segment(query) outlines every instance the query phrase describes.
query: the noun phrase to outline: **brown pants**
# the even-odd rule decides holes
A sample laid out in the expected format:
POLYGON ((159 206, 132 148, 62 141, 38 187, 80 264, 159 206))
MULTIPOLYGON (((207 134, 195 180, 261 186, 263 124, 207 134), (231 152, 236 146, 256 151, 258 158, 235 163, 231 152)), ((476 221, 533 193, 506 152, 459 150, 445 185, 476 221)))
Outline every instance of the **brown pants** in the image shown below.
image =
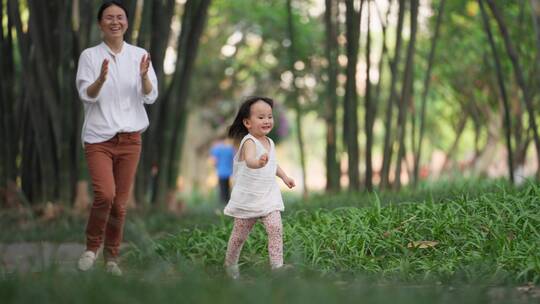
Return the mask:
POLYGON ((122 240, 126 211, 126 204, 131 191, 141 151, 141 133, 136 132, 132 133, 119 133, 114 137, 106 142, 91 144, 85 143, 85 154, 92 183, 94 198, 86 230, 86 249, 96 253, 103 241, 103 235, 105 235, 104 250, 105 259, 113 260, 118 256, 120 244, 122 240))

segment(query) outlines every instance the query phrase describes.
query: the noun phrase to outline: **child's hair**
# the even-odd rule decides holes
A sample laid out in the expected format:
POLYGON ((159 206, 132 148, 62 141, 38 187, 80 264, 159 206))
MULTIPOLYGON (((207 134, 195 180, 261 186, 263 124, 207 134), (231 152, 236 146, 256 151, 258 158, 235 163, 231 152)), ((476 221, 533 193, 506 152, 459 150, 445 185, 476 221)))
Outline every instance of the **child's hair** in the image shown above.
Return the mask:
POLYGON ((244 119, 249 118, 251 106, 258 101, 262 101, 268 104, 272 109, 274 103, 272 99, 267 97, 254 96, 248 98, 244 101, 240 107, 238 112, 232 124, 229 128, 228 132, 228 136, 236 141, 241 140, 244 136, 248 134, 248 131, 243 122, 244 119))

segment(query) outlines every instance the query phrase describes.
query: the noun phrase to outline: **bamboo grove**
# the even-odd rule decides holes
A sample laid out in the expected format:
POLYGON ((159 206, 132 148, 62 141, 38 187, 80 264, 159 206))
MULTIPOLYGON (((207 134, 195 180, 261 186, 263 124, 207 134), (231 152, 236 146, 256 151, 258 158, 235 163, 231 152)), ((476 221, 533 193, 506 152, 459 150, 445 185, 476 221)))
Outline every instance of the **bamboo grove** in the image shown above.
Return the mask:
MULTIPOLYGON (((325 124, 325 149, 326 189, 333 192, 342 189, 342 175, 346 175, 348 190, 398 189, 404 184, 403 171, 407 171, 408 183, 417 184, 429 154, 443 131, 440 121, 452 127, 453 140, 446 147, 445 167, 449 166, 467 129, 472 130, 474 146, 474 166, 482 166, 482 160, 499 141, 505 144, 508 179, 513 181, 515 172, 526 165, 527 151, 533 150, 536 160, 540 160, 540 142, 537 123, 540 56, 540 1, 461 0, 457 1, 435 0, 424 3, 418 0, 279 0, 262 2, 211 0, 123 0, 131 17, 126 40, 149 50, 160 84, 160 96, 155 105, 147 108, 151 123, 144 135, 144 145, 134 193, 137 202, 160 204, 174 199, 187 130, 187 119, 194 106, 211 107, 204 100, 216 97, 239 98, 241 93, 202 83, 223 83, 226 72, 212 60, 236 64, 231 83, 241 87, 241 70, 254 79, 249 86, 272 86, 294 115, 294 128, 304 192, 307 196, 306 173, 310 158, 306 146, 304 115, 313 111, 325 124), (267 52, 278 59, 271 69, 234 57, 238 52, 222 60, 208 49, 222 36, 228 36, 235 31, 243 32, 240 44, 244 43, 249 31, 259 31, 262 42, 253 55, 257 62, 267 52), (166 73, 164 65, 167 50, 172 48, 177 55, 173 73, 166 73), (309 90, 295 82, 309 73, 315 75, 316 85, 309 90), (318 16, 307 15, 307 8, 317 2, 324 9, 318 16), (279 86, 285 72, 292 75, 291 85, 284 89, 279 86), (442 106, 453 108, 451 116, 443 113, 442 106), (426 8, 432 13, 424 17, 426 8)), ((81 51, 100 40, 94 14, 101 1, 87 0, 25 1, 1 0, 2 21, 0 40, 0 142, 0 193, 6 206, 23 201, 33 203, 56 201, 71 204, 88 192, 88 181, 80 138, 82 111, 74 85, 77 60, 81 51)))
MULTIPOLYGON (((2 83, 1 87, 2 137, 1 173, 2 187, 7 202, 22 199, 32 202, 57 201, 72 202, 77 195, 84 196, 88 189, 80 184, 88 179, 85 172, 80 137, 80 129, 82 122, 82 109, 74 85, 76 66, 80 52, 99 40, 94 13, 102 1, 81 0, 51 1, 28 1, 24 3, 14 0, 2 1, 2 15, 7 24, 2 27, 1 48, 2 83)), ((140 16, 138 24, 132 25, 126 36, 126 40, 145 47, 150 52, 156 72, 160 81, 160 98, 155 108, 148 108, 149 118, 155 123, 147 130, 137 180, 137 196, 148 200, 157 201, 165 199, 168 188, 175 188, 184 129, 189 82, 200 37, 206 21, 206 15, 210 1, 202 0, 188 1, 180 8, 181 12, 176 14, 176 1, 144 1, 142 6, 137 7, 137 1, 123 1, 131 16, 140 16), (182 32, 175 38, 178 52, 175 74, 164 77, 163 61, 168 43, 171 24, 177 18, 181 18, 182 32), (153 179, 152 166, 159 166, 159 173, 153 179), (144 186, 151 184, 151 190, 144 186)))

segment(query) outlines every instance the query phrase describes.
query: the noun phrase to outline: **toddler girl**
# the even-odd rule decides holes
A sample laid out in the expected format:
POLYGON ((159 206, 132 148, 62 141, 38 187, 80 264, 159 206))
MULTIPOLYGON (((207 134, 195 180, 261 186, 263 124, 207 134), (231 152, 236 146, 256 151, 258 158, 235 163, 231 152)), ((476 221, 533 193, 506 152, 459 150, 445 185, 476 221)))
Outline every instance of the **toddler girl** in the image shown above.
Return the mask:
POLYGON ((273 141, 267 136, 273 127, 273 100, 265 97, 253 97, 248 99, 242 104, 236 117, 229 129, 229 136, 240 142, 238 151, 234 158, 233 175, 235 183, 233 187, 230 199, 223 213, 234 218, 234 226, 228 244, 225 260, 225 265, 228 275, 235 279, 239 277, 238 259, 243 245, 255 223, 260 219, 264 225, 268 236, 268 247, 271 269, 277 269, 283 266, 283 254, 281 213, 284 209, 282 197, 275 176, 279 176, 290 189, 295 186, 294 180, 286 175, 277 163, 273 141))

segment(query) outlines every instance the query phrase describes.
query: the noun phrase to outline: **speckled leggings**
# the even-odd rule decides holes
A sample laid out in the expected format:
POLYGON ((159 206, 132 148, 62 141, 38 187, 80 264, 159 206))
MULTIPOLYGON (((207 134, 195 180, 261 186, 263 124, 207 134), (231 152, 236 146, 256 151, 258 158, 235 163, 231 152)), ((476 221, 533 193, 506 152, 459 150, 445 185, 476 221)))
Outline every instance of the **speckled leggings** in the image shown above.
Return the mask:
MULTIPOLYGON (((271 267, 274 269, 283 266, 283 251, 282 228, 281 215, 280 211, 274 211, 264 217, 260 217, 261 220, 265 227, 268 237, 268 248, 271 267)), ((255 218, 245 219, 235 218, 234 225, 228 244, 225 260, 225 266, 232 266, 238 263, 239 258, 242 247, 254 225, 259 218, 255 218)))

